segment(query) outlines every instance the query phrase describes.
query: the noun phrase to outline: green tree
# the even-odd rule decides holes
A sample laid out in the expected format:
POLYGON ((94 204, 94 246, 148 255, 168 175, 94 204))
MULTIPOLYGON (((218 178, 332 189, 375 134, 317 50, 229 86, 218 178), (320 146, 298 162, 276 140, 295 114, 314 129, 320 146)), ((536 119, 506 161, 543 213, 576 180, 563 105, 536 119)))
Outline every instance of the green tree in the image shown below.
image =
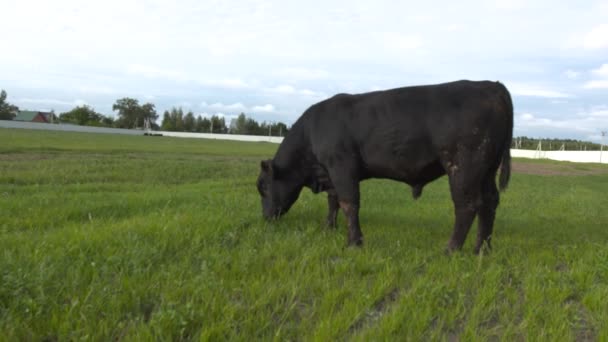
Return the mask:
POLYGON ((171 118, 171 115, 169 111, 165 110, 165 111, 163 114, 163 119, 161 125, 162 130, 167 131, 174 131, 175 127, 174 126, 174 122, 171 118))
POLYGON ((103 115, 96 113, 94 109, 86 105, 82 106, 78 106, 71 110, 60 114, 59 118, 61 122, 66 122, 73 123, 79 125, 85 125, 98 126, 102 124, 103 115))
POLYGON ((211 125, 210 130, 214 133, 225 133, 227 132, 227 128, 226 126, 224 117, 220 117, 216 115, 213 115, 210 120, 211 121, 211 125))
POLYGON ((109 116, 102 116, 101 123, 102 126, 106 127, 110 127, 114 126, 114 122, 115 123, 113 118, 109 116))
POLYGON ((183 117, 184 117, 182 108, 181 107, 177 109, 174 109, 175 125, 175 130, 179 132, 183 132, 184 130, 184 122, 183 117))
POLYGON ((262 127, 257 121, 252 118, 247 118, 245 125, 245 130, 243 134, 252 135, 267 135, 268 130, 266 124, 264 123, 263 122, 262 127))
POLYGON ((278 122, 278 123, 273 124, 272 131, 272 135, 279 136, 286 136, 284 135, 288 132, 288 128, 286 124, 282 122, 278 122))
POLYGON ((118 112, 118 118, 116 121, 118 127, 125 128, 132 128, 143 127, 146 119, 150 120, 151 123, 154 123, 158 117, 154 105, 150 103, 146 103, 143 105, 139 105, 138 99, 128 98, 121 98, 116 101, 112 108, 113 110, 118 112))
POLYGON ((155 126, 158 127, 155 123, 158 118, 158 115, 155 108, 155 105, 150 103, 145 103, 145 104, 141 106, 139 118, 141 123, 141 127, 143 127, 145 121, 147 120, 150 122, 151 126, 155 126))
POLYGON ((185 116, 183 120, 184 120, 183 125, 184 131, 188 132, 192 132, 195 131, 195 120, 194 115, 190 110, 185 116))
POLYGON ((0 93, 0 120, 13 120, 19 110, 19 108, 7 102, 6 103, 7 94, 5 90, 1 90, 0 93))
POLYGON ((237 118, 235 124, 233 128, 233 132, 231 133, 240 134, 247 134, 246 131, 247 118, 245 114, 244 113, 240 113, 240 114, 237 118))
POLYGON ((211 122, 208 118, 204 118, 199 115, 196 120, 195 127, 196 132, 207 133, 210 131, 211 122))

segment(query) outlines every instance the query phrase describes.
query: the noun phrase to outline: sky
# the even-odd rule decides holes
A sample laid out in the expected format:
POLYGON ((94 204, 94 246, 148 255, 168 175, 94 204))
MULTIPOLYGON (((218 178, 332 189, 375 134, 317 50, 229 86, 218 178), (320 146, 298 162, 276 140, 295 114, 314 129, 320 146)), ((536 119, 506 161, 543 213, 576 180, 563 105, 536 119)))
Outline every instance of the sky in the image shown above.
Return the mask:
POLYGON ((159 114, 173 107, 180 107, 198 114, 221 114, 230 119, 243 112, 259 121, 281 121, 291 124, 311 105, 337 93, 356 93, 413 85, 439 83, 461 79, 501 81, 512 93, 515 110, 515 135, 545 138, 556 137, 600 141, 601 131, 608 131, 608 1, 527 1, 523 0, 453 1, 349 1, 191 0, 159 1, 110 0, 98 1, 66 0, 44 1, 20 0, 0 0, 0 87, 8 92, 8 101, 24 109, 65 111, 85 103, 104 115, 113 115, 112 105, 118 98, 129 97, 155 104, 159 114))

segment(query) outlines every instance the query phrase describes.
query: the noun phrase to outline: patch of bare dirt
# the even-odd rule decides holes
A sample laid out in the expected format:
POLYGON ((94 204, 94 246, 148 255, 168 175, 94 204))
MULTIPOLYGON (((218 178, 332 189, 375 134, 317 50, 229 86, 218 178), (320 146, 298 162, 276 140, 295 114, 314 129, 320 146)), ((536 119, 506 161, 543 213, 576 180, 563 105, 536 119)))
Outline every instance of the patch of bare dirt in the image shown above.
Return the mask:
POLYGON ((362 316, 352 324, 348 330, 350 334, 353 334, 363 328, 363 327, 368 326, 377 321, 382 317, 382 315, 388 311, 388 307, 398 299, 399 295, 399 288, 394 288, 386 294, 372 305, 372 307, 362 316))
POLYGON ((516 173, 551 176, 555 175, 564 176, 584 176, 591 175, 608 174, 608 166, 599 165, 579 164, 570 163, 548 164, 513 161, 512 164, 512 171, 516 173))

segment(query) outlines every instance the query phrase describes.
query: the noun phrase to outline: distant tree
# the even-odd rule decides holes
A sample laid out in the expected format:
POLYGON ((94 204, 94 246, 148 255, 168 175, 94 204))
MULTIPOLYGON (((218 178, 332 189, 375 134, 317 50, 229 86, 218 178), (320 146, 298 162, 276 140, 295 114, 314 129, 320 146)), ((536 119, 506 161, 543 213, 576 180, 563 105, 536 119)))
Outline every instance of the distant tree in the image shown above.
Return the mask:
POLYGON ((19 108, 18 107, 7 102, 6 103, 7 94, 5 90, 1 90, 0 93, 0 120, 11 120, 15 117, 19 110, 19 108))
POLYGON ((207 133, 210 131, 211 122, 208 118, 204 118, 199 115, 200 116, 197 116, 195 124, 195 128, 196 132, 207 133))
POLYGON ((103 115, 96 113, 94 109, 86 105, 82 106, 78 106, 67 112, 61 113, 59 116, 59 120, 62 122, 67 122, 79 125, 85 125, 98 126, 102 124, 103 115))
POLYGON ((288 128, 286 124, 282 122, 277 122, 279 123, 275 123, 272 128, 273 134, 273 135, 280 136, 286 136, 284 135, 288 132, 288 128))
POLYGON ((227 128, 225 123, 225 119, 224 117, 220 117, 216 115, 213 115, 210 120, 211 120, 211 125, 210 129, 212 130, 212 133, 225 133, 227 132, 227 128))
POLYGON ((110 127, 114 126, 114 122, 115 123, 113 118, 109 116, 102 116, 101 122, 102 126, 106 127, 110 127))
POLYGON ((138 118, 140 123, 141 123, 141 127, 143 127, 145 121, 148 120, 151 124, 151 126, 155 126, 158 127, 155 123, 158 118, 158 115, 155 108, 155 105, 150 103, 145 103, 145 104, 141 106, 140 115, 138 118))
POLYGON ((131 98, 121 98, 116 101, 112 108, 113 110, 118 112, 118 118, 116 121, 118 127, 125 128, 130 128, 143 127, 145 120, 147 119, 154 123, 158 117, 154 105, 150 103, 146 103, 140 106, 138 100, 131 98))
POLYGON ((199 114, 195 119, 194 131, 197 132, 202 132, 203 119, 202 118, 199 114))
POLYGON ((266 123, 264 121, 261 125, 254 119, 250 117, 249 116, 246 120, 245 125, 245 133, 243 134, 254 135, 267 135, 268 131, 266 123))
POLYGON ((175 113, 174 118, 175 116, 175 129, 176 131, 183 132, 184 130, 184 122, 183 117, 184 117, 182 108, 181 107, 178 109, 174 109, 175 113))
POLYGON ((237 118, 232 120, 230 127, 230 132, 235 134, 256 135, 269 135, 269 133, 274 136, 285 135, 288 131, 287 125, 281 122, 275 123, 269 123, 265 122, 259 123, 254 119, 250 117, 248 117, 242 112, 237 118))
POLYGON ((557 150, 563 148, 566 150, 600 150, 601 145, 592 142, 569 139, 559 139, 537 138, 532 138, 524 136, 520 137, 514 137, 512 140, 512 148, 534 150, 538 148, 540 142, 542 151, 557 150))
POLYGON ((195 120, 194 115, 190 110, 185 116, 183 120, 183 127, 185 132, 194 132, 195 130, 195 120))
POLYGON ((131 98, 121 98, 116 101, 112 108, 113 111, 118 111, 117 127, 125 128, 133 128, 136 126, 138 117, 141 109, 138 100, 131 98))
POLYGON ((244 113, 240 113, 240 114, 235 121, 233 129, 231 126, 235 134, 248 134, 246 133, 247 129, 246 126, 247 122, 247 118, 244 113))
POLYGON ((171 119, 171 117, 169 111, 165 110, 163 114, 163 117, 161 125, 162 130, 167 131, 174 131, 174 127, 173 122, 171 119))

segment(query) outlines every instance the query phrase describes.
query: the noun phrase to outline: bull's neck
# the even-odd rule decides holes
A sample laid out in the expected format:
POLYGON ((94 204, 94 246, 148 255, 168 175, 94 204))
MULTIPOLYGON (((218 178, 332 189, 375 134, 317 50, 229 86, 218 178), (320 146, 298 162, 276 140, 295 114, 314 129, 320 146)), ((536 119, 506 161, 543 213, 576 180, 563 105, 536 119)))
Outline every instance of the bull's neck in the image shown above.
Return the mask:
POLYGON ((309 159, 310 149, 308 145, 308 140, 303 133, 304 133, 299 125, 295 124, 294 125, 282 142, 279 147, 273 161, 275 166, 281 170, 292 172, 301 172, 306 168, 302 167, 307 159, 309 159))

